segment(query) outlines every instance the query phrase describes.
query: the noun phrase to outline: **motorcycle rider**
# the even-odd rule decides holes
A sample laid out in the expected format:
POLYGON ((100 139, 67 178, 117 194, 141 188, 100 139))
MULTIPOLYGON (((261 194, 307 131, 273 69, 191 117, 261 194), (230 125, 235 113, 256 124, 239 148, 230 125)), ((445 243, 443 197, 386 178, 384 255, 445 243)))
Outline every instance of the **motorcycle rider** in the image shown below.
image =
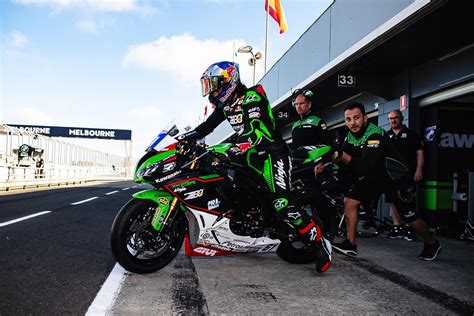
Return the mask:
MULTIPOLYGON (((270 190, 274 208, 277 214, 281 216, 296 229, 300 239, 308 246, 316 246, 317 255, 316 262, 316 270, 321 273, 327 270, 331 264, 331 244, 322 237, 321 228, 304 212, 297 210, 293 204, 289 192, 290 188, 289 172, 291 168, 288 148, 280 134, 276 129, 275 120, 270 104, 261 85, 248 88, 240 81, 238 64, 226 61, 211 64, 201 76, 201 86, 203 98, 209 94, 209 100, 216 108, 210 116, 193 131, 187 133, 183 139, 200 139, 211 133, 220 123, 227 119, 238 136, 238 143, 249 142, 257 152, 250 152, 247 158, 250 168, 261 176, 270 190)), ((237 147, 232 147, 232 155, 239 155, 237 147)))

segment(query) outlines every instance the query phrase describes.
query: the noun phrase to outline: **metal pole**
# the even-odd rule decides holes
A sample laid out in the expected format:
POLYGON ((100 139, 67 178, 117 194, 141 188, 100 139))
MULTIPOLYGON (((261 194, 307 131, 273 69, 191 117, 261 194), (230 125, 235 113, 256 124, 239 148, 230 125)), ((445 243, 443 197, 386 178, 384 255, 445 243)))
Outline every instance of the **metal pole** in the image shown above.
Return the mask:
POLYGON ((255 80, 256 64, 256 59, 253 57, 254 62, 253 67, 253 86, 255 86, 255 80))
POLYGON ((264 76, 266 73, 267 55, 268 39, 268 35, 269 17, 269 4, 267 0, 266 2, 267 6, 266 7, 266 21, 265 36, 265 40, 264 65, 264 76))

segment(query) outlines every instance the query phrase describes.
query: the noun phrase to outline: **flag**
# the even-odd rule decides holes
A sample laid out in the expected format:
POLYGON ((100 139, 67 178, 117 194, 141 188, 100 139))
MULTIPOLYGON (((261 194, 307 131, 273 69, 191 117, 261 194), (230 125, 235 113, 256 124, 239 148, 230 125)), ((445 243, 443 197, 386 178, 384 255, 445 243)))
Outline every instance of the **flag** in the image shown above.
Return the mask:
POLYGON ((266 0, 265 3, 265 9, 279 25, 280 29, 280 34, 284 33, 288 28, 284 12, 279 0, 266 0))

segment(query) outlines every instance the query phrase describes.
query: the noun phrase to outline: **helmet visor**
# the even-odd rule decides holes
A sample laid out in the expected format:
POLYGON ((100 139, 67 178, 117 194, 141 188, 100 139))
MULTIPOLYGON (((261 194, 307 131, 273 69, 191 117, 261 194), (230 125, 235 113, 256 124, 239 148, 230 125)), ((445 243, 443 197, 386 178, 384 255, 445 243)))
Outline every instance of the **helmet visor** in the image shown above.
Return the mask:
POLYGON ((213 76, 211 77, 205 77, 201 78, 201 89, 202 95, 203 97, 208 95, 215 90, 222 86, 224 79, 222 76, 213 76))

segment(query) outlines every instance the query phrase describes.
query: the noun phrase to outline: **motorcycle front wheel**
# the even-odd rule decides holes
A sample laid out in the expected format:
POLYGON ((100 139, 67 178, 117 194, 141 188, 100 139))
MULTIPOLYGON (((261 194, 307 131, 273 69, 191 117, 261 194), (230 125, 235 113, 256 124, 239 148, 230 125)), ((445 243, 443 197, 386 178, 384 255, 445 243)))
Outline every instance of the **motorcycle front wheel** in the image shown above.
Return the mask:
POLYGON ((157 205, 156 203, 150 200, 133 199, 124 205, 117 215, 112 225, 111 232, 111 248, 113 256, 120 265, 130 272, 141 274, 151 273, 163 268, 170 263, 177 254, 182 246, 186 230, 186 218, 180 209, 176 211, 174 218, 170 219, 169 225, 165 226, 161 232, 157 232, 151 224, 157 205))

